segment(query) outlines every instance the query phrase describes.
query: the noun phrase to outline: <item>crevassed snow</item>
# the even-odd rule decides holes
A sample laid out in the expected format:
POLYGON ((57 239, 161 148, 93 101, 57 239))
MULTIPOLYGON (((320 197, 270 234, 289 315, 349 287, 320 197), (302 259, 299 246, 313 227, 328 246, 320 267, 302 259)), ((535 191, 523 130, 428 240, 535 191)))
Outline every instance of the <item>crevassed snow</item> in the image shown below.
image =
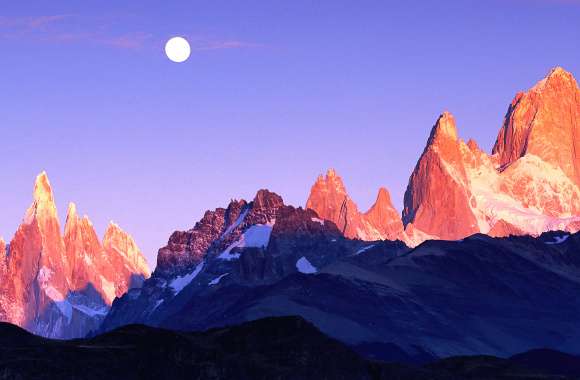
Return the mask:
POLYGON ((564 242, 568 239, 569 235, 563 235, 561 236, 555 236, 554 238, 555 240, 551 242, 545 242, 545 244, 550 245, 555 245, 560 244, 564 242))
POLYGON ((314 222, 320 223, 318 224, 324 225, 325 223, 325 221, 321 219, 314 217, 310 219, 314 222))
POLYGON ((317 270, 303 255, 296 263, 296 267, 299 272, 306 274, 312 274, 317 272, 317 270))
POLYGON ((183 276, 178 277, 171 281, 169 285, 175 292, 177 294, 186 286, 200 273, 204 266, 204 262, 202 260, 195 268, 192 272, 183 276))
POLYGON ((547 215, 546 211, 536 207, 542 198, 558 197, 563 200, 563 205, 571 204, 565 200, 577 198, 579 190, 563 172, 560 168, 554 166, 531 154, 528 154, 515 162, 503 172, 498 172, 489 160, 479 167, 466 167, 466 173, 468 177, 473 197, 470 201, 470 205, 477 218, 479 230, 486 234, 498 220, 503 220, 532 235, 538 235, 545 231, 552 230, 564 230, 570 223, 580 220, 580 217, 572 215, 564 206, 564 212, 560 215, 555 217, 547 215), (511 193, 513 188, 524 182, 527 186, 521 196, 526 203, 522 204, 522 199, 516 199, 511 193), (527 180, 533 177, 533 181, 527 180))
POLYGON ((229 273, 225 273, 215 278, 208 283, 208 285, 217 285, 223 277, 224 277, 230 274, 229 273))
POLYGON ((228 246, 218 257, 223 260, 229 260, 238 259, 240 255, 237 253, 231 253, 231 250, 237 247, 242 248, 253 247, 258 248, 265 247, 268 245, 274 222, 269 222, 271 223, 253 225, 244 232, 237 241, 228 246))
POLYGON ((356 255, 360 254, 374 247, 375 245, 376 244, 371 244, 373 245, 366 246, 358 250, 355 254, 356 255))
POLYGON ((234 223, 227 228, 221 236, 222 238, 226 236, 230 233, 242 223, 246 216, 249 211, 249 207, 247 207, 239 216, 234 223))

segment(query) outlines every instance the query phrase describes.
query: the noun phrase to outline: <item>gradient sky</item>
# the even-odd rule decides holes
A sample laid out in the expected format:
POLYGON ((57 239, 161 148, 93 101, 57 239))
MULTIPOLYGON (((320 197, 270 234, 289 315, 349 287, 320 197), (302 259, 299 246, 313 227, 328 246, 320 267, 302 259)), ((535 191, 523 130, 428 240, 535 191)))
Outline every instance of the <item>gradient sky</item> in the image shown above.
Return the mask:
POLYGON ((373 203, 379 185, 388 187, 399 211, 407 181, 436 118, 445 109, 455 114, 461 138, 474 137, 483 149, 490 151, 508 105, 517 91, 528 89, 557 64, 580 76, 580 0, 338 1, 220 1, 7 1, 0 11, 0 170, 0 235, 10 240, 30 203, 34 177, 46 169, 53 186, 62 225, 68 201, 76 202, 80 213, 88 214, 101 236, 110 218, 133 235, 154 268, 157 249, 165 244, 172 230, 191 228, 205 210, 226 205, 231 198, 251 199, 260 187, 281 193, 287 203, 303 206, 315 177, 330 167, 336 168, 359 207, 364 210, 373 203), (165 41, 176 34, 189 38, 193 50, 190 59, 182 64, 171 63, 162 52, 165 41))

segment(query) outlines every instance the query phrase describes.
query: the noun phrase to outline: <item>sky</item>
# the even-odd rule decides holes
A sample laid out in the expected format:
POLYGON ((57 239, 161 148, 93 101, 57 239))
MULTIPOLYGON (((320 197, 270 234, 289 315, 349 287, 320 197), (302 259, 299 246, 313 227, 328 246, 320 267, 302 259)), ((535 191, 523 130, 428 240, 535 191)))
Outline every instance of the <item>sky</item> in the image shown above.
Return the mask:
POLYGON ((0 12, 0 235, 10 240, 31 201, 35 175, 46 169, 52 185, 63 226, 68 202, 75 201, 80 213, 89 215, 101 237, 109 220, 113 220, 133 236, 154 268, 158 249, 165 245, 172 231, 191 228, 207 209, 226 206, 231 198, 251 200, 259 188, 267 188, 282 195, 286 203, 303 207, 315 178, 332 166, 341 175, 352 198, 364 211, 373 203, 380 185, 389 188, 398 211, 411 173, 439 114, 446 110, 454 113, 462 139, 474 138, 482 148, 490 152, 509 104, 518 91, 527 90, 557 65, 580 76, 580 0, 483 0, 415 1, 359 0, 135 1, 6 1, 0 12), (192 46, 192 54, 185 63, 172 63, 164 54, 164 43, 173 36, 185 36, 192 46))

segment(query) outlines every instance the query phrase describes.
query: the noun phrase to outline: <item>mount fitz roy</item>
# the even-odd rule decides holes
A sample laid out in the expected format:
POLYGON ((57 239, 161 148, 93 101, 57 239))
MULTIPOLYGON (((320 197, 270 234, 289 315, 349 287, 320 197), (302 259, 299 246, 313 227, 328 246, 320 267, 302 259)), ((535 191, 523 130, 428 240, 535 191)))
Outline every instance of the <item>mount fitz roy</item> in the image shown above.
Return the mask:
POLYGON ((458 137, 455 119, 449 112, 442 113, 433 127, 425 148, 410 178, 404 198, 404 207, 401 218, 391 203, 387 189, 381 189, 376 202, 367 213, 361 213, 347 193, 340 177, 331 169, 325 177, 320 176, 312 188, 307 205, 325 219, 333 221, 347 237, 365 240, 398 239, 413 247, 428 239, 458 240, 476 233, 484 233, 493 236, 528 235, 537 236, 546 231, 559 230, 574 232, 580 230, 580 90, 572 74, 558 67, 526 93, 518 93, 509 107, 491 155, 484 153, 472 139, 466 143, 458 137))
POLYGON ((542 346, 580 354, 580 298, 580 178, 580 93, 573 75, 557 67, 528 92, 517 95, 508 110, 491 156, 480 150, 475 142, 459 140, 454 117, 445 111, 436 122, 407 186, 402 215, 393 207, 388 190, 381 187, 374 205, 367 212, 360 212, 334 169, 316 180, 304 209, 285 205, 280 195, 261 189, 252 201, 234 200, 226 207, 208 211, 191 230, 173 232, 166 246, 159 250, 156 268, 152 277, 114 302, 99 331, 106 331, 132 322, 179 330, 196 330, 228 325, 269 316, 299 315, 317 326, 320 330, 370 356, 386 358, 394 352, 415 358, 473 354, 510 355, 542 346))
POLYGON ((101 243, 88 217, 79 217, 74 203, 69 204, 63 236, 52 191, 47 175, 43 172, 36 179, 33 195, 33 201, 9 245, 0 239, 0 319, 21 326, 36 334, 54 338, 72 338, 81 337, 98 328, 114 299, 123 295, 129 288, 140 285, 150 274, 146 261, 132 238, 111 221, 101 243))

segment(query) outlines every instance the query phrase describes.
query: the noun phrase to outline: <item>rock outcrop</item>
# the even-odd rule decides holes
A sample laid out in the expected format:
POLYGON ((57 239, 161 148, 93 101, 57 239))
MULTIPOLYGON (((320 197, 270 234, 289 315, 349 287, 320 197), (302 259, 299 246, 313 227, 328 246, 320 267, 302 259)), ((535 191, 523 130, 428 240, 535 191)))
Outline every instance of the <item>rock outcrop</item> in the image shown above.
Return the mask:
MULTIPOLYGON (((579 187, 580 185, 580 90, 573 75, 560 67, 552 69, 548 76, 527 92, 517 94, 509 108, 493 149, 493 153, 498 155, 501 170, 527 155, 533 155, 541 159, 548 164, 558 168, 579 187)), ((575 211, 580 212, 580 208, 575 211)))
POLYGON ((314 210, 322 219, 332 221, 339 229, 345 237, 364 240, 406 240, 399 214, 392 204, 387 188, 380 188, 376 201, 366 213, 361 213, 355 203, 348 194, 341 178, 334 169, 329 169, 325 176, 320 175, 312 187, 305 208, 314 210))

